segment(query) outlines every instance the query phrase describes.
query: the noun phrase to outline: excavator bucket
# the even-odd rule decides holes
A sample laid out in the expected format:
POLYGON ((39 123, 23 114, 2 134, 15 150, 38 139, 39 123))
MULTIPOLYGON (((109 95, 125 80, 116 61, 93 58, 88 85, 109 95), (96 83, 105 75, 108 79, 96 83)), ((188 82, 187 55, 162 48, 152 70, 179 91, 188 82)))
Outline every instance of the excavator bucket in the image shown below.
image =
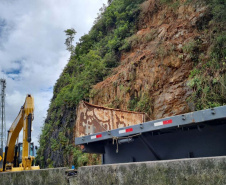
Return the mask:
POLYGON ((3 171, 3 151, 1 147, 0 150, 0 172, 3 171))

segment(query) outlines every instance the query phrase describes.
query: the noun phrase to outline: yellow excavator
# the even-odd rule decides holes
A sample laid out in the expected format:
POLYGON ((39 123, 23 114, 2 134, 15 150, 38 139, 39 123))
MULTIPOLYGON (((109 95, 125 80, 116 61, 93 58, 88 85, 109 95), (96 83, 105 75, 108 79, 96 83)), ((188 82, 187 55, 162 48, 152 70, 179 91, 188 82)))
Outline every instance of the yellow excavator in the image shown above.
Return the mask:
MULTIPOLYGON (((37 170, 41 168, 38 166, 32 166, 32 162, 34 161, 34 146, 32 142, 31 144, 31 133, 32 123, 34 115, 34 100, 32 96, 27 94, 24 105, 22 106, 18 115, 8 131, 7 144, 5 148, 4 158, 0 155, 1 158, 0 162, 2 162, 2 168, 0 164, 0 171, 14 171, 33 170, 37 170), (22 129, 23 127, 23 143, 21 144, 16 145, 16 142, 18 138, 19 134, 22 129), (21 156, 21 152, 18 151, 18 147, 20 151, 21 151, 20 149, 22 149, 22 156, 21 162, 19 163, 18 157, 21 156)), ((0 152, 2 152, 3 154, 2 149, 0 152)))

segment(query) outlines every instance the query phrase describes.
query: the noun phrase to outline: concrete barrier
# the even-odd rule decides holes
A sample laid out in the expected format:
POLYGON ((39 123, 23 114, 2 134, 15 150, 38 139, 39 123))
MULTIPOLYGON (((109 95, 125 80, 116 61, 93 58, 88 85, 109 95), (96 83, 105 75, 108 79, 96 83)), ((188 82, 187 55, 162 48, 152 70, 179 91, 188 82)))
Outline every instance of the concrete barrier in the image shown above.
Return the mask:
POLYGON ((75 178, 75 184, 86 185, 148 185, 164 185, 168 184, 177 185, 187 184, 185 185, 203 184, 207 185, 226 184, 226 157, 212 157, 208 158, 185 159, 181 160, 159 161, 144 162, 130 163, 124 164, 102 165, 86 167, 82 167, 78 169, 78 175, 76 180, 75 178))
POLYGON ((65 172, 67 168, 44 169, 31 171, 0 173, 0 184, 3 185, 134 185, 164 185, 168 184, 177 185, 184 185, 182 184, 191 185, 197 184, 214 185, 226 185, 226 157, 222 157, 199 158, 193 159, 186 159, 163 161, 138 162, 136 163, 126 163, 107 165, 102 165, 82 167, 78 168, 78 176, 65 176, 65 172))
POLYGON ((3 185, 68 185, 68 181, 65 175, 65 170, 69 168, 55 168, 53 169, 45 169, 28 171, 14 172, 1 172, 0 175, 0 184, 3 185))

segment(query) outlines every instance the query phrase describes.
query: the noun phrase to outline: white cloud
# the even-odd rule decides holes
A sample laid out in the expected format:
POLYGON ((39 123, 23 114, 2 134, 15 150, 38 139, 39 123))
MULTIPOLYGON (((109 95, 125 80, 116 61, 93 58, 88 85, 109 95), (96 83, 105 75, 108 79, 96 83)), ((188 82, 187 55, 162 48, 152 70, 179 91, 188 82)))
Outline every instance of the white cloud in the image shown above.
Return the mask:
POLYGON ((35 118, 33 124, 33 140, 37 146, 38 135, 40 135, 41 128, 43 124, 52 94, 52 88, 66 64, 70 55, 66 50, 64 43, 66 37, 64 31, 69 28, 74 28, 77 32, 75 39, 75 44, 80 37, 89 31, 103 3, 107 4, 107 0, 47 0, 35 0, 31 1, 23 0, 0 0, 0 78, 5 78, 7 82, 6 93, 6 123, 8 129, 16 117, 25 100, 26 94, 33 94, 35 101, 35 118))

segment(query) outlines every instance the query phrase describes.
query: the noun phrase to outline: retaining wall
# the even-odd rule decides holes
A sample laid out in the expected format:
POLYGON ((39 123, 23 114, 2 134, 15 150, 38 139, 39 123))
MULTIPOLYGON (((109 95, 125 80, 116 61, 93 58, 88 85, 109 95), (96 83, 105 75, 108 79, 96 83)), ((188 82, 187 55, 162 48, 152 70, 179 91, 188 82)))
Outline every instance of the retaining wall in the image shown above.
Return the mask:
POLYGON ((69 177, 65 176, 65 172, 66 168, 45 169, 30 171, 0 173, 0 184, 3 185, 134 185, 167 185, 165 184, 174 185, 205 185, 226 185, 226 157, 211 157, 209 158, 183 159, 179 160, 159 161, 114 164, 110 165, 102 165, 82 167, 78 168, 78 175, 69 177))
POLYGON ((68 168, 57 168, 53 169, 45 169, 28 171, 14 172, 1 172, 0 175, 0 184, 3 185, 68 185, 68 179, 67 181, 65 174, 65 170, 68 168))
POLYGON ((74 184, 89 185, 133 185, 164 185, 168 184, 177 185, 181 185, 185 184, 188 185, 203 184, 207 185, 226 184, 226 157, 213 157, 209 158, 187 159, 179 160, 161 161, 143 162, 122 164, 118 164, 98 166, 84 167, 79 168, 77 180, 74 184))

